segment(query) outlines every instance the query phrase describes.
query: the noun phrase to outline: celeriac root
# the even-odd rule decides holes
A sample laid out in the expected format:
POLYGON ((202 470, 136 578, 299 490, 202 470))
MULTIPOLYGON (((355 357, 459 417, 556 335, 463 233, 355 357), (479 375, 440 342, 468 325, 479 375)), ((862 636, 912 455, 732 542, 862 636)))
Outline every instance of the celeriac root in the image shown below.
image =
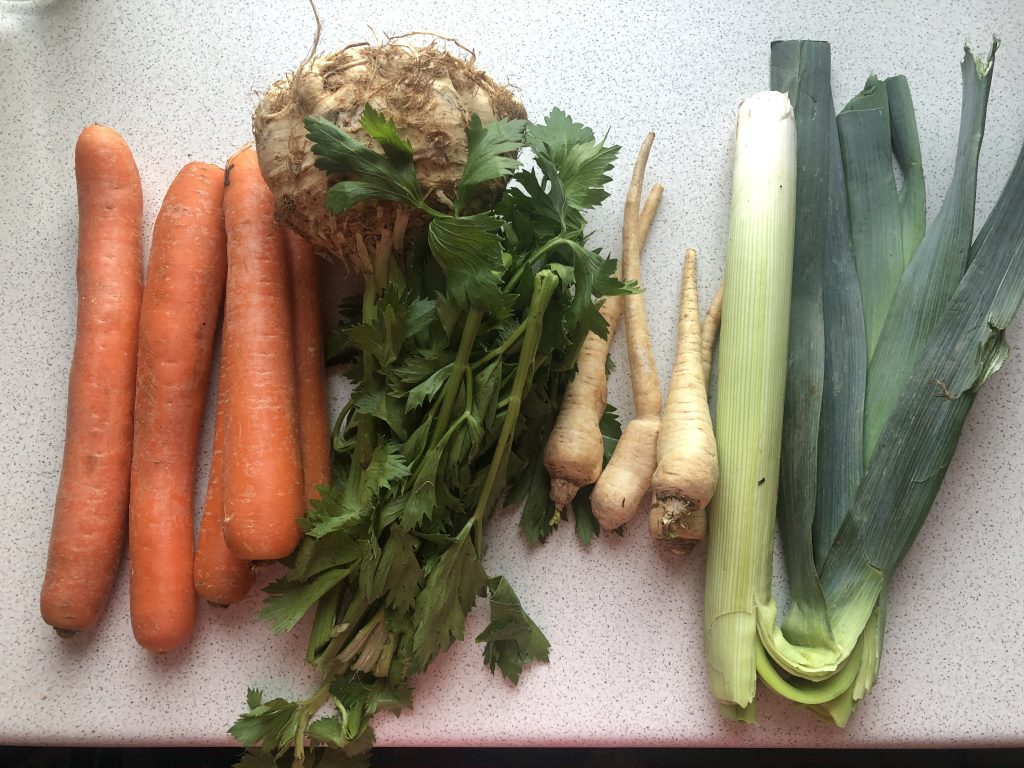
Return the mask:
POLYGON ((714 301, 702 328, 699 323, 699 310, 696 275, 696 251, 688 249, 685 255, 676 355, 657 448, 658 464, 652 483, 652 504, 649 518, 650 532, 654 538, 672 543, 674 551, 687 552, 706 534, 705 508, 716 490, 718 478, 717 448, 708 405, 705 375, 710 366, 710 354, 720 314, 721 300, 717 299, 718 311, 714 313, 714 301))
POLYGON ((721 319, 722 305, 724 290, 724 283, 720 283, 707 312, 704 321, 700 326, 700 337, 702 354, 704 381, 706 390, 710 392, 712 363, 714 346, 717 336, 721 319))
MULTIPOLYGON (((551 479, 550 496, 557 510, 561 511, 571 504, 579 489, 594 484, 602 472, 604 445, 599 425, 607 402, 607 385, 606 362, 609 348, 622 313, 624 296, 610 296, 605 301, 600 311, 608 325, 608 336, 604 339, 591 331, 583 342, 578 358, 576 375, 567 387, 557 419, 545 447, 544 462, 551 479)), ((663 194, 663 187, 655 183, 649 192, 640 215, 640 249, 644 246, 663 194)), ((621 261, 616 276, 621 278, 621 261)))
MULTIPOLYGON (((650 486, 657 460, 657 440, 660 427, 661 397, 657 371, 650 339, 643 292, 624 297, 627 343, 636 416, 626 427, 607 466, 599 477, 591 497, 592 511, 604 530, 616 529, 632 519, 650 486)), ((640 149, 627 195, 623 224, 623 275, 625 280, 640 282, 639 204, 647 161, 655 135, 649 132, 640 149)))

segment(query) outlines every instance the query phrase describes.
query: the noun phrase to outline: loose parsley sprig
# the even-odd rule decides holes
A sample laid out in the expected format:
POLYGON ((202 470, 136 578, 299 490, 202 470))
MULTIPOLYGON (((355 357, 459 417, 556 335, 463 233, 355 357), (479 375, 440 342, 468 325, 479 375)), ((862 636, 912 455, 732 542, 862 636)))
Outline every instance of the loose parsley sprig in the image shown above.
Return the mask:
MULTIPOLYGON (((425 233, 403 251, 364 264, 365 292, 330 339, 330 355, 346 359, 356 388, 338 418, 333 437, 335 479, 312 504, 301 524, 306 534, 284 577, 270 586, 262 614, 276 632, 290 631, 309 610, 315 610, 305 658, 324 675, 320 688, 306 701, 265 700, 258 690, 249 691, 248 710, 230 730, 250 751, 241 764, 251 768, 275 765, 333 766, 366 753, 374 739, 370 719, 380 710, 400 711, 411 704, 407 681, 463 635, 466 617, 479 595, 489 596, 492 620, 478 636, 486 664, 515 683, 527 662, 548 660, 549 643, 504 577, 488 574, 483 564, 485 519, 501 501, 526 503, 521 523, 531 541, 541 541, 557 522, 540 456, 583 337, 590 331, 604 335, 608 329, 598 310, 601 297, 631 290, 613 277, 615 264, 588 246, 583 212, 601 203, 617 151, 557 109, 539 124, 518 120, 483 124, 474 116, 467 129, 468 158, 449 210, 428 201, 416 180, 411 145, 399 136, 394 124, 366 105, 361 126, 382 151, 368 148, 323 118, 305 121, 318 166, 334 180, 326 202, 336 215, 370 200, 401 202, 426 221, 425 233), (529 146, 538 167, 521 169, 516 155, 529 146), (513 181, 492 206, 493 187, 513 181)), ((586 542, 598 531, 584 503, 575 508, 577 534, 586 542)), ((612 416, 606 432, 616 434, 612 416)))

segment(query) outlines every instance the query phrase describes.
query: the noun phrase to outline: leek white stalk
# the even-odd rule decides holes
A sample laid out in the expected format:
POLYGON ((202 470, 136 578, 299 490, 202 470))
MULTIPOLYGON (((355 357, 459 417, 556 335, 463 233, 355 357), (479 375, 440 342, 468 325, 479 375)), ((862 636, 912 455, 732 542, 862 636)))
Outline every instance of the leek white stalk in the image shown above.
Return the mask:
POLYGON ((740 105, 736 129, 732 193, 720 337, 717 415, 720 479, 709 520, 705 618, 705 641, 712 694, 735 719, 751 719, 756 685, 757 638, 756 606, 770 601, 771 565, 783 414, 794 245, 796 176, 796 126, 792 107, 786 94, 768 90, 750 97, 740 105))

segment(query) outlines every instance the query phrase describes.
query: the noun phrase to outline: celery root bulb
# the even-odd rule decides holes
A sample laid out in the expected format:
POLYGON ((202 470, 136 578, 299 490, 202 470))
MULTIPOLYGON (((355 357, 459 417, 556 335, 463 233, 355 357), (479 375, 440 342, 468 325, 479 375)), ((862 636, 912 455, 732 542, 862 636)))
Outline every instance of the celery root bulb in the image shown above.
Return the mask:
MULTIPOLYGON (((369 147, 375 144, 359 126, 365 104, 394 121, 400 135, 412 144, 418 181, 431 205, 446 208, 464 168, 467 152, 466 126, 475 112, 484 124, 503 118, 525 118, 525 109, 512 93, 475 67, 472 57, 466 61, 431 44, 421 48, 393 41, 380 46, 361 44, 313 59, 270 87, 254 111, 253 128, 260 168, 274 195, 278 218, 317 247, 348 261, 362 239, 370 242, 390 227, 403 204, 381 201, 359 204, 340 216, 330 215, 325 206, 328 187, 335 181, 316 168, 303 121, 308 116, 322 116, 369 147)), ((413 214, 408 225, 412 232, 419 222, 413 214)), ((482 195, 494 195, 494 188, 480 190, 482 195)))

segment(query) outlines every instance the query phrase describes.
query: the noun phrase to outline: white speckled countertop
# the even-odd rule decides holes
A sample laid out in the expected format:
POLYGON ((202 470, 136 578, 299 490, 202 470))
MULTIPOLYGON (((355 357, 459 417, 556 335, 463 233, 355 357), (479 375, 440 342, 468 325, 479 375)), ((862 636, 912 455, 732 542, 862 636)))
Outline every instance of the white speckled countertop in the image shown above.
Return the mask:
MULTIPOLYGON (((139 0, 0 0, 0 503, 3 598, 0 602, 0 743, 93 744, 231 744, 225 731, 242 708, 247 684, 281 695, 303 695, 312 679, 302 663, 304 629, 276 638, 255 617, 259 596, 226 611, 202 605, 193 643, 179 652, 156 658, 135 645, 129 628, 126 569, 100 627, 92 634, 62 641, 40 620, 37 605, 63 440, 66 385, 74 335, 75 200, 72 146, 81 127, 94 120, 116 126, 132 145, 143 178, 148 229, 172 175, 190 158, 220 162, 249 138, 248 119, 257 92, 305 56, 313 32, 305 0, 143 2, 139 0)), ((880 683, 844 731, 836 730, 762 692, 759 727, 723 722, 707 691, 700 635, 704 550, 686 562, 668 558, 651 547, 642 520, 584 550, 565 528, 542 548, 530 552, 517 530, 515 514, 498 515, 489 528, 488 570, 506 573, 553 645, 551 664, 530 669, 516 688, 487 672, 472 641, 458 644, 418 680, 413 713, 377 719, 379 743, 389 745, 1024 745, 1024 545, 1024 362, 1018 348, 977 400, 933 512, 893 583, 880 683)), ((557 105, 622 145, 629 163, 648 128, 659 133, 647 175, 668 188, 643 266, 660 369, 668 377, 682 249, 693 244, 704 252, 704 302, 722 274, 733 112, 742 96, 767 87, 770 40, 784 36, 831 40, 835 100, 845 104, 870 72, 908 75, 917 107, 932 214, 950 177, 958 121, 961 47, 965 39, 985 48, 993 32, 1001 37, 981 165, 977 220, 989 212, 1024 136, 1024 18, 1015 0, 905 2, 894 0, 835 0, 816 13, 802 0, 669 3, 583 0, 567 5, 505 0, 453 11, 455 4, 320 1, 325 49, 378 34, 427 29, 452 35, 476 48, 482 67, 518 88, 532 116, 557 105)), ((606 206, 591 218, 596 241, 615 249, 626 176, 618 171, 606 206)), ((612 378, 611 399, 630 412, 622 369, 612 378)), ((1007 333, 1012 348, 1024 344, 1024 325, 1019 318, 1007 333)), ((473 615, 467 636, 481 629, 484 610, 473 615)))

